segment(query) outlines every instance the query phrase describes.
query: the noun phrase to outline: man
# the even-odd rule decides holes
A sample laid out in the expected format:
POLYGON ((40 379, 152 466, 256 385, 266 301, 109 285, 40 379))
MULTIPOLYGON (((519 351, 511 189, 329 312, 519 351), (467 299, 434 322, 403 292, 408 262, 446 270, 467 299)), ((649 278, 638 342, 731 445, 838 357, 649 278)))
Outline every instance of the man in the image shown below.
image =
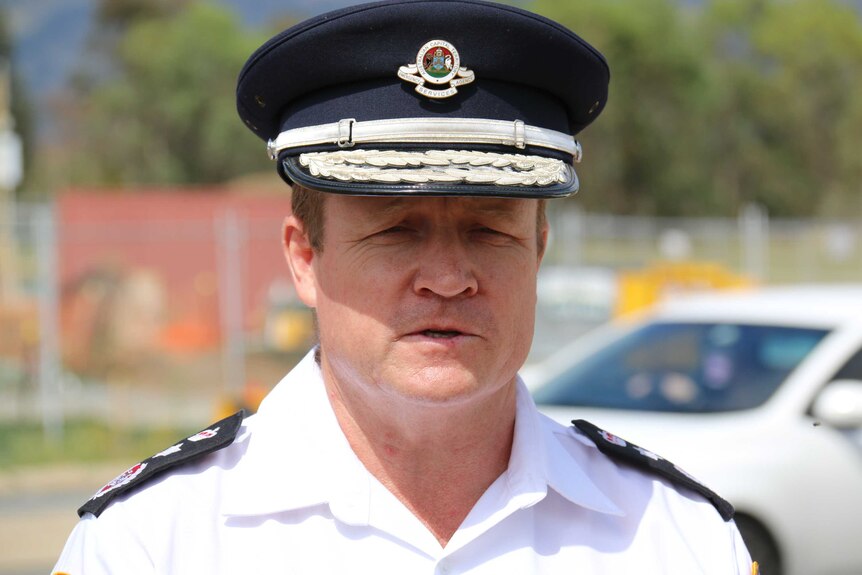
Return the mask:
POLYGON ((517 372, 528 354, 533 330, 537 273, 546 242, 545 199, 572 194, 578 186, 572 165, 581 155, 573 136, 600 113, 607 96, 608 68, 600 53, 560 25, 516 8, 470 0, 390 1, 337 11, 295 26, 269 41, 250 58, 239 78, 238 109, 247 126, 267 141, 280 173, 293 187, 293 211, 283 226, 285 254, 299 297, 316 311, 320 344, 273 390, 253 417, 233 416, 135 466, 99 491, 80 511, 82 517, 58 563, 57 572, 76 573, 658 573, 751 573, 751 562, 731 518, 733 508, 668 463, 584 422, 566 429, 539 415, 517 372), (442 78, 426 73, 422 58, 439 47, 453 54, 453 70, 442 78))

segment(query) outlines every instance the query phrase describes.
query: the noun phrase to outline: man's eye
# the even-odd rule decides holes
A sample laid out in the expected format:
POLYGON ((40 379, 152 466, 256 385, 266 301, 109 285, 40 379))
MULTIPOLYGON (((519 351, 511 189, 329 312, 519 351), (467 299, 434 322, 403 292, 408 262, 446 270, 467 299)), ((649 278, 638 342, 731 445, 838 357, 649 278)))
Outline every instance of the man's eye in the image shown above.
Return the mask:
POLYGON ((481 234, 505 236, 506 234, 504 232, 492 228, 486 227, 480 227, 474 231, 481 234))
POLYGON ((395 240, 409 237, 413 230, 406 226, 397 225, 385 228, 377 232, 371 236, 381 239, 390 239, 395 240))
POLYGON ((380 234, 392 234, 405 233, 410 231, 408 227, 402 226, 392 226, 381 231, 380 234))

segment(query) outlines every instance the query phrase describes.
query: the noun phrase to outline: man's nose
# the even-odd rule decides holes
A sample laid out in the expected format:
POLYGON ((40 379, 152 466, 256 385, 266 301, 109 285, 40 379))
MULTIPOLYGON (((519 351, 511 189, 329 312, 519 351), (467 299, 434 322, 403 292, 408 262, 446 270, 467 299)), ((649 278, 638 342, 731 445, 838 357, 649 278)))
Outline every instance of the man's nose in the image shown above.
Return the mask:
POLYGON ((436 234, 427 239, 416 265, 416 272, 414 280, 414 290, 419 296, 435 295, 447 298, 460 297, 469 297, 478 293, 478 280, 469 248, 456 234, 436 234))

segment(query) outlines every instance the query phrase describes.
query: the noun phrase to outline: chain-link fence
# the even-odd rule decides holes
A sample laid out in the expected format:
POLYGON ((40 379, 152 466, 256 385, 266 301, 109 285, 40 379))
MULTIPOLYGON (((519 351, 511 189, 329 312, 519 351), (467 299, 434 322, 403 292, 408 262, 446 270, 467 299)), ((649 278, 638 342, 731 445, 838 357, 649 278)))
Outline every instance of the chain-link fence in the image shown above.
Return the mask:
POLYGON ((751 205, 744 209, 737 218, 660 218, 591 214, 575 209, 556 210, 549 213, 554 231, 549 260, 553 263, 578 267, 638 268, 659 261, 695 261, 716 263, 731 271, 765 283, 830 282, 845 282, 862 281, 862 217, 838 219, 770 219, 761 208, 751 205))
MULTIPOLYGON (((164 193, 133 196, 71 195, 49 205, 18 205, 2 233, 0 298, 0 421, 40 421, 48 435, 62 435, 64 421, 79 417, 97 417, 114 425, 199 423, 213 419, 224 403, 253 405, 288 370, 313 340, 312 316, 296 299, 281 252, 281 224, 290 204, 284 196, 266 198, 164 193)), ((680 219, 627 217, 584 213, 572 202, 551 204, 552 237, 542 273, 536 347, 540 354, 612 315, 621 272, 646 268, 660 261, 707 262, 757 282, 862 281, 862 226, 858 220, 771 220, 758 208, 748 208, 737 218, 680 219)))
POLYGON ((123 428, 141 424, 174 426, 199 425, 225 410, 256 403, 262 393, 285 373, 314 339, 311 315, 295 297, 281 251, 281 226, 290 204, 284 197, 270 198, 155 194, 133 198, 84 194, 62 198, 52 205, 17 205, 13 224, 4 232, 3 291, 0 300, 0 421, 41 421, 48 437, 60 437, 66 420, 93 417, 123 428))

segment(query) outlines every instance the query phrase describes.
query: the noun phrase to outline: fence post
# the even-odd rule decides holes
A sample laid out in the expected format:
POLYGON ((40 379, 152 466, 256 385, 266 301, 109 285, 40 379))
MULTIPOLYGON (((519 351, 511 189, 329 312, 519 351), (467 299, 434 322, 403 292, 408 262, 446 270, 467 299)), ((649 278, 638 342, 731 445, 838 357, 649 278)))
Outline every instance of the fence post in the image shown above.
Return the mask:
POLYGON ((578 205, 567 201, 568 207, 563 211, 565 223, 563 227, 562 242, 562 248, 565 253, 565 260, 567 264, 575 267, 579 267, 583 265, 583 241, 585 221, 585 217, 583 209, 578 205))
POLYGON ((749 277, 759 281, 765 281, 767 277, 767 270, 769 254, 769 227, 768 214, 761 205, 750 203, 742 207, 739 217, 740 247, 744 273, 749 277))
POLYGON ((225 379, 225 391, 229 400, 236 400, 241 397, 245 382, 245 357, 243 289, 242 258, 245 237, 235 210, 229 209, 217 222, 218 250, 219 301, 223 348, 222 359, 223 371, 225 379))
POLYGON ((31 218, 35 236, 38 276, 38 295, 39 343, 38 376, 43 430, 46 441, 56 443, 62 441, 64 431, 63 396, 62 376, 60 367, 57 272, 58 268, 57 247, 57 225, 53 207, 47 204, 34 207, 31 218))

